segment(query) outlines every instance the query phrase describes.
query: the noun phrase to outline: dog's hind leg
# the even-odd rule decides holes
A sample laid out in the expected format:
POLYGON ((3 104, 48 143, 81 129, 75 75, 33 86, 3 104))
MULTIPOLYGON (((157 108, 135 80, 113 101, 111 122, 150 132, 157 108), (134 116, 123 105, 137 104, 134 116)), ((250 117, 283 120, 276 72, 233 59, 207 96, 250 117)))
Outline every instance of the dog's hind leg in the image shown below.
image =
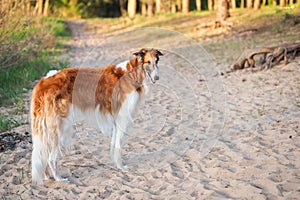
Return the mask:
POLYGON ((33 135, 32 138, 33 144, 32 159, 31 157, 32 167, 32 182, 35 184, 41 184, 43 181, 45 177, 44 176, 46 171, 47 163, 47 151, 43 143, 40 135, 33 135))
POLYGON ((52 174, 54 179, 57 181, 61 181, 62 179, 58 171, 57 164, 57 159, 59 151, 57 147, 53 147, 53 148, 49 156, 48 161, 48 166, 52 174))
POLYGON ((68 178, 62 178, 59 172, 57 165, 57 160, 59 156, 59 154, 62 154, 62 150, 69 150, 70 147, 72 143, 72 139, 75 134, 72 123, 72 120, 69 118, 62 118, 58 119, 58 126, 57 130, 58 132, 57 136, 53 142, 51 151, 48 162, 48 165, 52 173, 53 177, 56 181, 61 181, 68 182, 68 178))
POLYGON ((116 137, 116 128, 114 125, 111 136, 110 150, 110 154, 112 161, 114 161, 113 157, 114 158, 115 149, 116 137))
POLYGON ((49 168, 52 173, 54 179, 57 181, 69 182, 70 181, 66 178, 62 178, 59 172, 57 165, 57 160, 59 152, 58 151, 54 151, 52 152, 51 152, 48 162, 48 164, 49 168))

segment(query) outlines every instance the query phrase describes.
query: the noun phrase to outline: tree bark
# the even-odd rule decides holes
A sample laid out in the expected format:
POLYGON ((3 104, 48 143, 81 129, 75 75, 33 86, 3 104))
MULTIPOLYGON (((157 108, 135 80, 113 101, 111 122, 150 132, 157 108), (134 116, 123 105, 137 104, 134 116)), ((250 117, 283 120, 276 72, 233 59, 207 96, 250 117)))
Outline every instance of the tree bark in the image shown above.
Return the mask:
POLYGON ((39 0, 37 1, 38 7, 37 13, 38 12, 37 14, 40 16, 42 16, 43 12, 43 0, 39 0))
POLYGON ((127 6, 128 14, 129 18, 132 19, 135 17, 137 4, 136 0, 128 0, 128 8, 127 6))
POLYGON ((122 16, 126 16, 127 12, 125 8, 125 1, 123 0, 119 0, 120 8, 120 12, 122 16))
POLYGON ((208 0, 208 10, 211 11, 213 10, 213 0, 208 0))
POLYGON ((218 14, 217 12, 218 20, 220 21, 224 21, 230 16, 229 9, 229 4, 227 0, 218 0, 218 14))
POLYGON ((26 0, 26 11, 28 15, 30 12, 31 5, 30 4, 30 0, 26 0))
POLYGON ((160 12, 161 10, 161 0, 156 0, 155 5, 156 3, 155 7, 156 5, 156 12, 160 12))
POLYGON ((261 1, 259 0, 254 0, 254 9, 256 10, 260 9, 261 5, 261 1))
POLYGON ((246 4, 247 8, 252 8, 253 6, 253 0, 247 0, 247 4, 246 2, 247 6, 246 4))
POLYGON ((143 1, 141 1, 141 12, 142 16, 147 16, 147 4, 143 1))
POLYGON ((182 0, 182 12, 184 13, 188 13, 189 11, 189 0, 182 0))
POLYGON ((240 8, 245 8, 245 0, 241 0, 241 4, 240 8))
POLYGON ((197 11, 201 11, 201 0, 196 0, 196 5, 197 11))
POLYGON ((6 10, 5 9, 5 1, 2 0, 1 3, 0 12, 4 11, 3 12, 6 10))
POLYGON ((284 0, 280 0, 280 6, 281 8, 285 7, 286 3, 286 1, 284 0))
POLYGON ((39 6, 38 2, 36 2, 33 12, 33 15, 37 15, 38 8, 39 6))
POLYGON ((12 4, 11 0, 2 0, 2 11, 5 12, 9 13, 12 8, 12 4))
POLYGON ((171 13, 176 13, 176 0, 171 0, 171 13))
POLYGON ((236 9, 236 0, 231 0, 231 5, 232 9, 236 9))
POLYGON ((177 6, 177 8, 178 12, 182 12, 182 7, 181 0, 177 0, 177 4, 176 2, 177 6))
POLYGON ((213 0, 213 10, 218 10, 218 0, 213 0))
POLYGON ((49 0, 45 0, 44 8, 43 13, 44 16, 48 16, 49 12, 49 0))
POLYGON ((148 11, 147 13, 148 17, 153 17, 154 9, 154 0, 148 0, 148 9, 147 7, 148 11))

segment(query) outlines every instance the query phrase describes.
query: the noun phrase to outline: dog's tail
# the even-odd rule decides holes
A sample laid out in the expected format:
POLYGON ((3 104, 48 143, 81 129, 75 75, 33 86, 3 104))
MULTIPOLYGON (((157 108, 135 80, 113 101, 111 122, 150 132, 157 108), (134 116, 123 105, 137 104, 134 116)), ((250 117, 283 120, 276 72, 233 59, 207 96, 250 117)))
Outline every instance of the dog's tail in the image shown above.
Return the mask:
POLYGON ((33 145, 32 158, 32 183, 35 184, 39 184, 43 182, 46 169, 47 165, 47 162, 49 155, 48 155, 41 138, 39 135, 33 135, 32 138, 33 145))
POLYGON ((42 97, 35 95, 35 91, 34 89, 33 94, 31 101, 31 105, 30 114, 31 119, 32 141, 33 147, 31 160, 32 168, 32 183, 37 184, 42 183, 45 177, 46 169, 52 152, 58 149, 58 142, 57 127, 55 112, 53 106, 53 104, 48 102, 44 102, 42 97))
POLYGON ((43 182, 44 178, 44 174, 46 170, 48 157, 49 157, 49 151, 47 151, 47 143, 45 143, 46 122, 44 121, 46 120, 44 116, 36 116, 33 111, 34 107, 34 103, 32 101, 31 108, 31 123, 32 137, 32 141, 33 147, 31 160, 32 168, 32 183, 37 184, 39 184, 43 182))

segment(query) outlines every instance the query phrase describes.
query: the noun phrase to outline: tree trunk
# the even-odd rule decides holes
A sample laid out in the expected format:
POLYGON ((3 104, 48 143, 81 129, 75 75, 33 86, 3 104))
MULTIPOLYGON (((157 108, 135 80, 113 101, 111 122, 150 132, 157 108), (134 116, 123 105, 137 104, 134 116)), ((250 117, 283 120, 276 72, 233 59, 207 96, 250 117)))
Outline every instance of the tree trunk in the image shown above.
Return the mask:
POLYGON ((177 6, 177 8, 178 12, 182 12, 182 5, 181 0, 177 0, 177 4, 176 2, 177 6))
POLYGON ((176 0, 171 0, 171 13, 176 13, 176 0))
POLYGON ((147 4, 143 1, 141 1, 141 12, 142 16, 147 16, 147 4))
POLYGON ((253 6, 253 0, 247 0, 247 4, 246 2, 247 6, 246 4, 247 8, 252 8, 253 6))
POLYGON ((161 10, 161 0, 156 0, 156 4, 155 2, 156 6, 156 12, 160 12, 161 10))
POLYGON ((125 1, 123 0, 119 0, 120 8, 120 12, 122 16, 126 16, 127 12, 125 8, 125 1))
POLYGON ((148 17, 153 17, 154 9, 154 0, 148 0, 148 12, 147 13, 148 17))
POLYGON ((25 13, 25 0, 20 0, 19 4, 21 8, 22 13, 25 13))
POLYGON ((240 8, 245 8, 245 0, 241 0, 241 4, 240 8))
POLYGON ((218 0, 218 14, 217 12, 218 20, 220 21, 224 21, 230 16, 229 9, 229 4, 227 0, 218 0))
POLYGON ((197 11, 201 11, 201 0, 196 0, 196 5, 197 11))
POLYGON ((260 9, 261 5, 261 1, 259 0, 254 0, 254 9, 256 10, 260 9))
POLYGON ((213 0, 208 0, 208 10, 211 11, 213 10, 213 0))
POLYGON ((1 3, 0 12, 4 11, 3 12, 7 9, 4 8, 6 8, 6 4, 5 1, 2 0, 1 3))
POLYGON ((8 8, 7 6, 9 12, 10 10, 11 12, 13 5, 13 4, 12 0, 8 0, 8 8))
POLYGON ((43 0, 38 0, 37 2, 38 6, 38 10, 37 11, 39 16, 42 16, 43 12, 43 0))
POLYGON ((213 10, 218 10, 218 0, 213 0, 213 10))
POLYGON ((26 0, 26 11, 28 15, 30 13, 31 3, 30 5, 30 0, 26 0))
POLYGON ((189 11, 189 0, 182 0, 182 12, 184 13, 188 13, 189 11))
POLYGON ((44 16, 48 16, 49 10, 49 0, 45 0, 44 9, 43 14, 44 16))
POLYGON ((276 6, 277 5, 277 1, 276 0, 272 0, 272 6, 276 6))
POLYGON ((231 0, 231 3, 232 9, 236 9, 236 0, 231 0))
POLYGON ((37 1, 36 3, 33 11, 33 15, 35 15, 36 17, 38 9, 39 5, 37 1))
POLYGON ((129 18, 132 19, 135 17, 137 4, 136 0, 128 0, 128 8, 127 6, 128 14, 129 18))
POLYGON ((9 13, 9 12, 12 8, 12 4, 11 0, 2 0, 2 11, 5 12, 9 13))
POLYGON ((286 3, 285 0, 280 0, 280 6, 281 8, 285 7, 286 3))

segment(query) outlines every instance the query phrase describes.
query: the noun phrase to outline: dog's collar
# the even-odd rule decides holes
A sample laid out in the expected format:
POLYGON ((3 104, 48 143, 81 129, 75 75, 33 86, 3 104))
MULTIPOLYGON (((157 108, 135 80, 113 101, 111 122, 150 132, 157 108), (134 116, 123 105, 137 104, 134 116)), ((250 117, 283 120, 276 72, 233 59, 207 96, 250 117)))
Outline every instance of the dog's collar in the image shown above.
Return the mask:
POLYGON ((129 73, 132 77, 134 80, 136 84, 137 89, 138 88, 144 83, 139 82, 137 75, 136 67, 134 68, 132 68, 129 72, 129 73))
POLYGON ((132 76, 135 81, 139 81, 137 79, 137 73, 135 69, 136 68, 132 68, 129 72, 132 76))

